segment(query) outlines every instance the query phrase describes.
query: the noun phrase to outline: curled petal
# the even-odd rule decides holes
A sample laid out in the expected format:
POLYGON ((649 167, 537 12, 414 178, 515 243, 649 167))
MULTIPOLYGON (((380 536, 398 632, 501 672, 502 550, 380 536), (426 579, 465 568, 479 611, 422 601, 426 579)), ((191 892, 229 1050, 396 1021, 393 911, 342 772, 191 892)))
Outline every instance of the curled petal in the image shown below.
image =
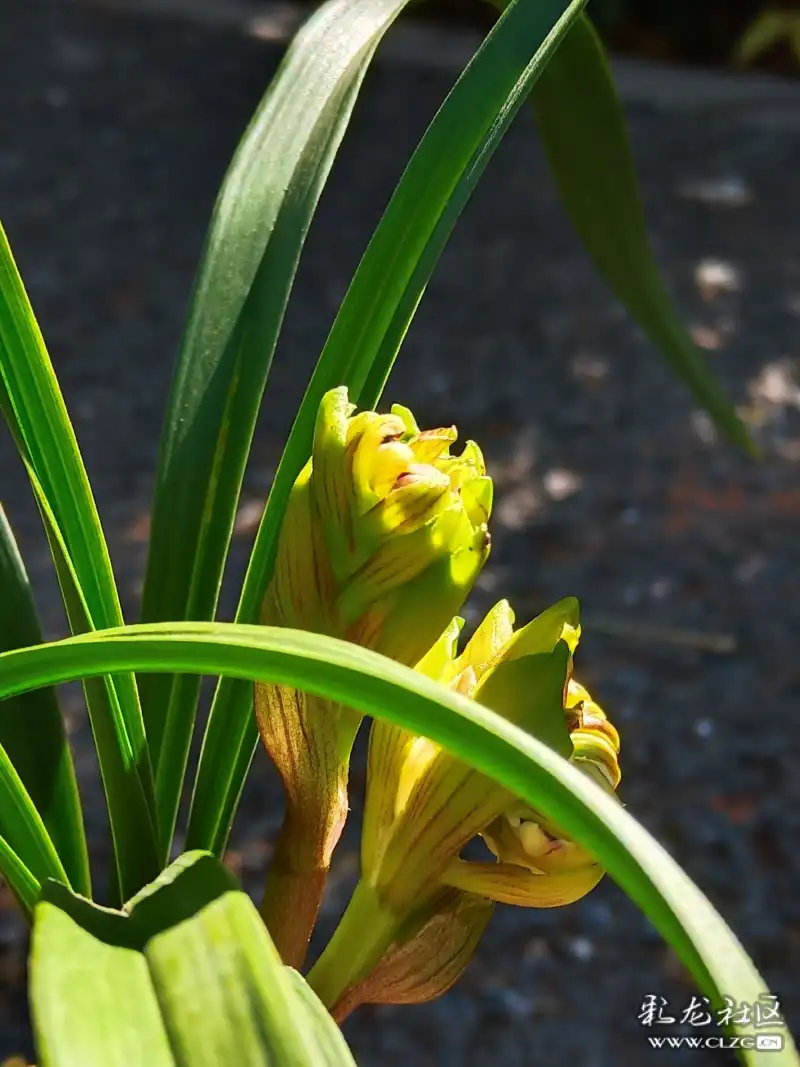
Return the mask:
POLYGON ((467 665, 472 666, 479 679, 499 655, 513 634, 514 613, 508 601, 503 599, 490 610, 476 630, 457 662, 457 669, 462 669, 467 665))
POLYGON ((450 490, 448 478, 433 467, 412 465, 398 480, 395 488, 391 491, 370 510, 359 525, 359 539, 376 548, 382 539, 390 535, 401 535, 413 532, 431 521, 450 504, 450 490))
POLYGON ((579 606, 577 599, 573 597, 567 597, 548 608, 529 623, 514 634, 506 647, 503 660, 512 660, 533 654, 551 651, 558 641, 563 639, 573 653, 580 637, 579 606))
POLYGON ((444 874, 442 880, 447 885, 484 896, 495 901, 523 907, 540 908, 552 908, 571 904, 583 897, 601 881, 604 871, 599 865, 591 864, 572 871, 549 874, 537 873, 514 864, 455 860, 444 874))
POLYGON ((622 778, 619 762, 620 742, 619 734, 602 709, 593 699, 585 687, 570 678, 566 703, 576 765, 608 789, 615 790, 622 778))
POLYGON ((580 722, 580 730, 600 736, 611 746, 615 753, 620 751, 620 738, 617 730, 595 703, 584 705, 581 711, 580 722))
POLYGON ((349 417, 354 407, 348 400, 347 388, 341 387, 328 392, 321 402, 316 421, 312 455, 313 473, 311 478, 314 501, 330 555, 333 570, 340 581, 348 571, 352 540, 352 533, 350 479, 346 451, 349 417))
POLYGON ((493 501, 493 482, 489 477, 483 476, 468 481, 461 488, 461 499, 464 509, 473 525, 477 526, 488 522, 491 513, 493 501))
POLYGON ((400 438, 405 434, 405 426, 398 416, 372 414, 355 446, 352 462, 352 482, 357 514, 364 514, 377 503, 393 486, 397 480, 415 460, 413 452, 400 438))
POLYGON ((391 408, 391 414, 400 418, 404 425, 406 434, 411 436, 420 434, 420 429, 412 412, 405 406, 398 404, 393 404, 391 408))
POLYGON ((447 455, 449 448, 457 439, 457 433, 456 426, 442 428, 418 432, 409 441, 409 446, 414 453, 417 463, 434 463, 442 457, 447 455))
POLYGON ((449 623, 440 637, 432 646, 422 659, 417 663, 415 669, 421 673, 443 684, 447 684, 458 673, 456 664, 458 640, 465 623, 464 618, 456 617, 449 623))
POLYGON ((621 773, 618 760, 619 748, 606 736, 598 731, 578 729, 570 734, 574 749, 575 764, 590 772, 592 777, 598 777, 595 772, 599 772, 605 780, 605 784, 613 790, 618 786, 621 779, 621 773))
POLYGON ((461 484, 469 478, 477 476, 483 476, 486 472, 486 464, 481 450, 475 441, 467 440, 460 455, 451 457, 452 465, 461 472, 459 476, 461 484))

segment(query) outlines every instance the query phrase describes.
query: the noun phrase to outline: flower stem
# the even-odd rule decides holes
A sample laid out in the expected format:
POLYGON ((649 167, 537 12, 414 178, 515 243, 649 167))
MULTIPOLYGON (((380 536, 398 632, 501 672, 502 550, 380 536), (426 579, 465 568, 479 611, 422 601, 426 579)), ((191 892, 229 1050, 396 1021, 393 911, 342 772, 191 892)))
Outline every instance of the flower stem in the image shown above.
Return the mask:
POLYGON ((328 875, 328 868, 322 868, 300 871, 283 862, 278 853, 270 869, 260 909, 261 914, 283 962, 288 966, 298 969, 302 967, 316 920, 328 875))
POLYGON ((323 897, 329 871, 331 853, 340 834, 346 811, 346 793, 345 810, 340 819, 333 815, 329 821, 320 815, 320 819, 309 819, 308 814, 289 803, 266 880, 260 912, 283 962, 298 970, 302 967, 323 897), (334 821, 335 829, 331 830, 330 821, 334 821))
POLYGON ((395 938, 401 924, 397 917, 381 902, 374 888, 360 880, 333 936, 308 976, 309 983, 325 1005, 333 1010, 347 991, 370 973, 395 938))

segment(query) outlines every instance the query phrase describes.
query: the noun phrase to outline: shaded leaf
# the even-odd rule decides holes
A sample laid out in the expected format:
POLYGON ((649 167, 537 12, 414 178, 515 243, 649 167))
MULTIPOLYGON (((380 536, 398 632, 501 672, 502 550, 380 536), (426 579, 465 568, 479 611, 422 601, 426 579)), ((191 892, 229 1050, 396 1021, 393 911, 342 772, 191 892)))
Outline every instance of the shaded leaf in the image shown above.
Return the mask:
MULTIPOLYGON (((76 891, 89 895, 91 891, 87 849, 79 796, 72 758, 55 689, 49 688, 28 693, 7 700, 0 712, 0 742, 26 789, 62 862, 71 884, 76 891)), ((0 649, 4 650, 40 644, 43 639, 27 574, 11 528, 0 504, 0 649)), ((0 810, 0 827, 5 813, 0 810)))
MULTIPOLYGON (((78 445, 51 362, 4 232, 0 226, 0 406, 26 468, 45 527, 72 632, 123 624, 122 615, 108 551, 78 445)), ((152 774, 134 677, 123 675, 84 687, 109 808, 117 863, 124 890, 132 892, 157 872, 155 835, 151 818, 154 802, 152 774)))
POLYGON ((555 178, 564 206, 592 261, 640 327, 730 440, 755 455, 755 446, 704 357, 687 332, 662 281, 648 240, 636 172, 628 139, 624 114, 618 99, 603 47, 591 21, 585 15, 576 20, 537 83, 530 98, 550 167, 555 178))

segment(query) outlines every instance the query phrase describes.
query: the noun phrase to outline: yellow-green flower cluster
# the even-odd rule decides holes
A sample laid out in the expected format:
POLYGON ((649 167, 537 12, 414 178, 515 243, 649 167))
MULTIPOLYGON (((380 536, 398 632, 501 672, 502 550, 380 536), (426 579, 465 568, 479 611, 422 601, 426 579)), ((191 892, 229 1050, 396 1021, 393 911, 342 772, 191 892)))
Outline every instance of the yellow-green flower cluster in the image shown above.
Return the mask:
MULTIPOLYGON (((571 675, 580 632, 577 600, 563 599, 517 631, 509 602, 497 603, 459 652, 463 620, 457 614, 488 555, 492 489, 479 448, 472 441, 454 456, 455 428, 421 431, 410 412, 396 405, 389 414, 355 413, 343 388, 327 394, 320 407, 311 459, 296 481, 281 533, 274 579, 265 602, 261 621, 334 635, 378 651, 485 705, 550 747, 613 796, 620 781, 618 734, 600 707, 571 675)), ((604 874, 594 857, 550 820, 425 737, 376 721, 371 726, 359 884, 335 936, 309 978, 339 1018, 363 1002, 412 1002, 436 997, 455 981, 469 960, 497 901, 529 907, 554 907, 576 901, 594 887, 604 874), (478 860, 461 857, 466 844, 481 837, 493 858, 478 860)), ((261 735, 285 782, 287 813, 265 899, 264 915, 286 961, 298 965, 304 953, 329 863, 347 813, 347 766, 360 716, 285 687, 257 686, 255 709, 261 735)))

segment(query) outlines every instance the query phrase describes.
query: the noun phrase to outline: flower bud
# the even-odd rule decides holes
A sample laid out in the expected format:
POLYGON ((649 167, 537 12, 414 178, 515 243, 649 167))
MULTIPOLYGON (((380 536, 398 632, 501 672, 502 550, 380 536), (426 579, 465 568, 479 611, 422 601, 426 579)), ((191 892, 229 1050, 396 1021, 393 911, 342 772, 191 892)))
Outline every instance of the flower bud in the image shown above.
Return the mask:
POLYGON ((396 405, 388 416, 366 411, 355 415, 344 388, 331 390, 322 400, 316 426, 312 458, 295 487, 279 542, 270 610, 284 625, 314 629, 361 644, 413 666, 436 639, 465 598, 489 552, 488 525, 493 489, 478 446, 469 441, 460 456, 449 455, 458 435, 454 427, 421 432, 409 411, 396 405))
MULTIPOLYGON (((351 641, 413 667, 461 605, 489 554, 488 525, 493 489, 479 447, 469 441, 460 455, 450 455, 458 434, 454 427, 421 432, 409 410, 395 405, 390 414, 355 412, 344 387, 327 392, 319 408, 311 457, 293 486, 278 542, 274 574, 262 608, 261 623, 311 631, 351 641)), ((255 685, 255 717, 263 743, 282 776, 287 799, 287 815, 274 866, 302 873, 307 888, 312 875, 320 887, 346 818, 348 761, 360 718, 355 712, 283 686, 255 685)), ((273 892, 280 879, 277 873, 268 892, 267 912, 297 910, 298 885, 289 894, 273 892)), ((277 942, 282 921, 272 920, 271 929, 277 942)))

